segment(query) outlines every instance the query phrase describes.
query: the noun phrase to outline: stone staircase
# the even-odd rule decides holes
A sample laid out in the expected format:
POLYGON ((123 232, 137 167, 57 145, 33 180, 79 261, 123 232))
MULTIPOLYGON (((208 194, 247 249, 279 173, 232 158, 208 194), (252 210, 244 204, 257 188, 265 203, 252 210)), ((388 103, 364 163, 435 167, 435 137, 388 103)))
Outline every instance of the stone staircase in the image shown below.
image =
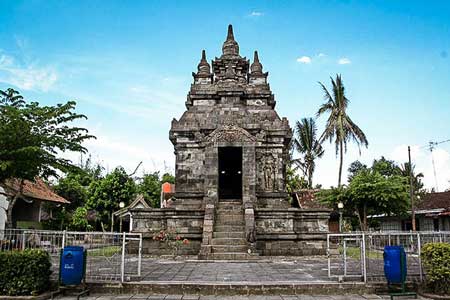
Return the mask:
POLYGON ((249 246, 248 245, 245 234, 245 223, 243 206, 240 200, 219 202, 216 209, 210 259, 219 260, 244 260, 255 259, 258 257, 256 253, 248 253, 249 246))

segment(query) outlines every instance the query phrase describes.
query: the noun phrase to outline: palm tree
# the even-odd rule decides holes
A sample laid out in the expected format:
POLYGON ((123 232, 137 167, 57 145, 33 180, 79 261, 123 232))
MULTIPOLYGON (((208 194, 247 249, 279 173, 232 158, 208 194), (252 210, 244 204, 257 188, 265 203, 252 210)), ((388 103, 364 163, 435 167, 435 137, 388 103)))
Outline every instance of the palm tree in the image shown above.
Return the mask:
POLYGON ((412 173, 413 183, 413 189, 415 193, 421 191, 424 185, 422 181, 423 176, 424 177, 423 173, 420 173, 416 174, 415 171, 415 166, 413 163, 411 169, 409 162, 404 162, 406 163, 401 164, 399 170, 400 168, 400 172, 403 177, 407 177, 409 183, 409 178, 411 173, 412 173))
POLYGON ((329 138, 330 143, 334 141, 336 148, 336 155, 340 153, 340 159, 338 183, 338 187, 340 187, 341 183, 343 160, 343 156, 347 149, 347 144, 349 141, 353 141, 357 143, 359 149, 361 145, 368 147, 368 143, 367 139, 363 131, 351 120, 346 111, 349 103, 349 101, 345 95, 345 89, 341 77, 338 73, 335 80, 331 77, 332 88, 332 92, 331 94, 321 82, 319 82, 323 90, 326 102, 322 104, 317 113, 317 117, 329 112, 329 114, 325 129, 320 139, 321 142, 329 138))
POLYGON ((320 142, 317 138, 317 129, 315 121, 313 118, 304 118, 296 122, 295 131, 296 137, 294 140, 294 146, 297 151, 302 155, 302 158, 295 160, 297 165, 302 169, 304 174, 308 179, 308 187, 311 188, 313 187, 312 181, 315 168, 315 160, 323 156, 324 152, 320 142))
POLYGON ((0 104, 16 107, 22 106, 25 103, 22 96, 21 96, 19 92, 9 87, 6 91, 0 90, 0 104))

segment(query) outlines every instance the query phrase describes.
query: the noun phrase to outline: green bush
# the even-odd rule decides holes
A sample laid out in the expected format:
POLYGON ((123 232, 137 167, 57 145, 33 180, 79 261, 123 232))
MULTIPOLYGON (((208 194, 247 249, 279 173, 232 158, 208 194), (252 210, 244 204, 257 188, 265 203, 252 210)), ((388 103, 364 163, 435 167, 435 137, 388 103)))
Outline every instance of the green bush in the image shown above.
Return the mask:
POLYGON ((51 266, 50 257, 48 253, 42 250, 26 250, 22 251, 0 252, 0 295, 16 296, 29 295, 36 295, 45 291, 49 288, 50 282, 51 266))
POLYGON ((430 291, 434 293, 441 294, 450 294, 450 243, 428 243, 422 248, 421 255, 422 262, 426 273, 426 288, 430 291))

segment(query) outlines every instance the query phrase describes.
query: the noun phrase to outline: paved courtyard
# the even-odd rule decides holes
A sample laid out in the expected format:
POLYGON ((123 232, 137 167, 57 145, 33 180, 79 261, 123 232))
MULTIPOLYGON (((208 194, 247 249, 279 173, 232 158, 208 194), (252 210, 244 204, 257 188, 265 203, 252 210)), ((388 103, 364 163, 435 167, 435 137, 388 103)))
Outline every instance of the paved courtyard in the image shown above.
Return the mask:
POLYGON ((214 262, 188 261, 159 260, 145 261, 142 265, 142 281, 168 281, 175 282, 179 281, 188 282, 288 282, 292 281, 299 282, 318 282, 329 281, 327 273, 327 263, 326 259, 320 258, 301 258, 294 260, 263 260, 252 262, 214 262))
MULTIPOLYGON (((161 294, 155 295, 120 295, 116 296, 110 295, 103 295, 84 297, 80 299, 85 300, 356 300, 379 299, 389 299, 389 295, 376 295, 372 294, 368 295, 356 295, 352 294, 344 295, 303 295, 291 296, 293 295, 285 296, 281 295, 269 296, 209 296, 187 295, 165 295, 161 294)), ((71 300, 75 300, 77 297, 60 297, 56 299, 71 300)), ((414 299, 409 297, 401 297, 397 299, 414 299)), ((418 299, 428 299, 419 296, 418 299)))

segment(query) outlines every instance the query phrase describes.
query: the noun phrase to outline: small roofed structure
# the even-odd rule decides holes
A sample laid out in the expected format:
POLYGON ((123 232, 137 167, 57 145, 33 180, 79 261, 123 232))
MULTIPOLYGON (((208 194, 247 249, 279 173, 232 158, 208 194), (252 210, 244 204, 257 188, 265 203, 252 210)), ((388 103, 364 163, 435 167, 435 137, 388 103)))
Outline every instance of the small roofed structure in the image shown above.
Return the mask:
POLYGON ((18 179, 10 179, 0 184, 2 192, 0 196, 3 202, 7 208, 0 212, 0 229, 4 228, 7 223, 9 227, 15 228, 20 227, 24 228, 36 227, 40 227, 40 222, 49 218, 51 218, 51 211, 47 211, 44 206, 44 203, 52 203, 56 205, 60 205, 69 204, 70 202, 57 194, 40 178, 36 178, 35 182, 24 179, 23 183, 18 179), (18 193, 21 193, 11 208, 11 201, 15 198, 18 193))
MULTIPOLYGON (((450 191, 440 192, 427 193, 417 204, 415 208, 416 224, 416 229, 422 231, 450 231, 450 191)), ((385 231, 408 231, 412 230, 410 212, 410 210, 406 217, 380 215, 371 217, 379 221, 380 225, 380 230, 385 231)))
POLYGON ((111 229, 113 232, 115 222, 113 221, 119 219, 119 232, 123 232, 124 225, 122 224, 128 225, 128 227, 127 231, 132 231, 132 216, 130 212, 130 210, 135 209, 147 209, 151 206, 147 203, 142 194, 138 194, 133 201, 127 206, 122 208, 117 211, 113 212, 112 217, 112 221, 113 227, 112 225, 111 229))

